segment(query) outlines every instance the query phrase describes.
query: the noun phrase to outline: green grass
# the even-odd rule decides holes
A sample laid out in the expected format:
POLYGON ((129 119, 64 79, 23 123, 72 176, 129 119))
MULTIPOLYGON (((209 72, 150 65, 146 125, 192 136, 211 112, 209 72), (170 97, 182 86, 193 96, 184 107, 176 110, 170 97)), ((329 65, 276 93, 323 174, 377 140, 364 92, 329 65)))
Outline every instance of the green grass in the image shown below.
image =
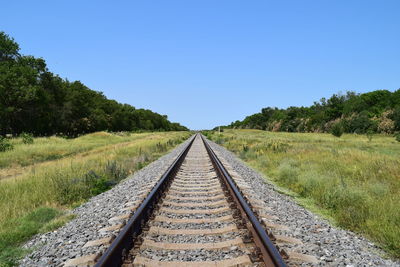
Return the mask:
POLYGON ((53 230, 67 222, 71 217, 65 210, 80 204, 92 196, 106 191, 132 173, 164 154, 190 136, 190 132, 166 132, 117 135, 101 132, 80 137, 74 140, 66 140, 58 138, 39 138, 34 140, 34 144, 24 144, 19 140, 12 140, 15 144, 15 151, 3 152, 18 161, 17 167, 9 161, 0 152, 0 156, 7 164, 0 170, 10 173, 16 168, 19 172, 17 176, 0 180, 0 266, 12 266, 25 253, 19 246, 35 234, 53 230), (33 165, 26 169, 20 167, 21 161, 33 165), (55 155, 56 160, 51 160, 48 155, 55 155), (22 150, 26 152, 26 160, 23 156, 22 150), (35 159, 30 159, 31 155, 35 155, 35 159))
POLYGON ((2 226, 10 230, 6 231, 0 231, 0 266, 11 266, 16 264, 16 260, 26 252, 25 250, 15 245, 21 242, 28 239, 32 236, 40 232, 40 229, 46 224, 50 223, 54 219, 62 213, 58 210, 53 208, 46 207, 42 207, 34 210, 19 218, 15 218, 7 222, 7 225, 2 226))
POLYGON ((10 143, 14 146, 14 149, 0 153, 0 168, 14 167, 19 166, 28 166, 37 163, 57 159, 91 150, 97 148, 125 142, 130 142, 150 135, 153 133, 145 133, 135 134, 127 133, 115 134, 104 132, 96 132, 98 133, 89 134, 73 139, 67 139, 54 136, 50 137, 34 138, 34 144, 24 144, 22 138, 13 138, 10 143))
POLYGON ((326 217, 331 218, 337 225, 360 233, 375 241, 394 257, 400 258, 400 143, 390 136, 378 135, 373 135, 371 141, 367 136, 348 134, 344 134, 340 139, 329 134, 305 133, 280 133, 255 130, 226 130, 222 133, 207 133, 210 138, 235 153, 251 166, 263 173, 274 183, 292 192, 302 203, 326 217))

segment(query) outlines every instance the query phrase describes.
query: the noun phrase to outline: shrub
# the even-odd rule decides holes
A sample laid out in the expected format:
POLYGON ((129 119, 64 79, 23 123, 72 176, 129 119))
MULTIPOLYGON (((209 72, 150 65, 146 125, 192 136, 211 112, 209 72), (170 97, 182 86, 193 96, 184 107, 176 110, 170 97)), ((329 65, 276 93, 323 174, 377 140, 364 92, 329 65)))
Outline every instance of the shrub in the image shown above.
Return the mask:
POLYGON ((0 152, 5 152, 3 151, 11 150, 13 149, 13 145, 10 143, 8 139, 2 136, 0 136, 0 152))
POLYGON ((391 114, 389 118, 394 121, 394 129, 398 131, 400 130, 400 107, 398 107, 398 108, 394 110, 391 114))
POLYGON ((395 139, 399 142, 400 142, 400 133, 399 133, 395 135, 395 139))
POLYGON ((341 123, 337 123, 332 126, 331 131, 332 135, 333 135, 340 138, 344 132, 344 129, 341 123))
POLYGON ((32 144, 34 143, 34 139, 32 134, 23 132, 23 133, 20 134, 20 138, 22 138, 22 142, 25 144, 32 144))
POLYGON ((358 114, 355 114, 349 119, 348 124, 348 131, 354 133, 361 134, 365 133, 369 130, 376 130, 377 128, 377 122, 375 122, 369 118, 368 112, 364 111, 358 114))
POLYGON ((92 171, 93 172, 88 173, 85 178, 85 182, 90 190, 91 195, 97 195, 110 189, 114 186, 117 182, 107 179, 107 177, 102 176, 98 175, 92 171))

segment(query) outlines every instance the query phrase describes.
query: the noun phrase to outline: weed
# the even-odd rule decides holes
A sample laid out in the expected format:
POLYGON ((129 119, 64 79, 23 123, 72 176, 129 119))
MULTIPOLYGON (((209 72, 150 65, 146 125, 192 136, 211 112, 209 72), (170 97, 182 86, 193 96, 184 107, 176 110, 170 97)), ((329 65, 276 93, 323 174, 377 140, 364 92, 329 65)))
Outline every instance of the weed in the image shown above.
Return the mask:
POLYGON ((21 138, 23 143, 26 144, 32 144, 34 143, 34 139, 32 134, 26 133, 24 132, 20 134, 20 138, 21 138))
POLYGON ((12 150, 14 147, 7 138, 4 137, 0 135, 0 152, 4 152, 10 150, 12 150))

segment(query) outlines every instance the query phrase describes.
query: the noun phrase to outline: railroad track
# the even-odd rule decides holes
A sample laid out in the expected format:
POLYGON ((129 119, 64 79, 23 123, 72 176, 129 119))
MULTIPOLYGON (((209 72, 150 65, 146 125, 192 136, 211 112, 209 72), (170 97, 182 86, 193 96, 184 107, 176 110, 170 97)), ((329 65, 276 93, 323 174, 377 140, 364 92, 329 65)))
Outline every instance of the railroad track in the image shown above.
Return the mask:
POLYGON ((196 134, 158 182, 154 186, 150 185, 145 191, 142 198, 135 202, 125 209, 131 212, 129 219, 120 232, 100 258, 93 259, 92 263, 97 267, 110 266, 122 266, 126 267, 137 266, 199 266, 203 267, 212 266, 285 266, 299 260, 306 261, 312 259, 308 256, 294 253, 290 254, 276 246, 279 240, 289 242, 294 241, 289 238, 274 236, 271 231, 266 230, 266 223, 257 211, 262 204, 244 192, 250 188, 238 177, 232 178, 231 174, 235 171, 226 169, 206 141, 200 134, 196 134))

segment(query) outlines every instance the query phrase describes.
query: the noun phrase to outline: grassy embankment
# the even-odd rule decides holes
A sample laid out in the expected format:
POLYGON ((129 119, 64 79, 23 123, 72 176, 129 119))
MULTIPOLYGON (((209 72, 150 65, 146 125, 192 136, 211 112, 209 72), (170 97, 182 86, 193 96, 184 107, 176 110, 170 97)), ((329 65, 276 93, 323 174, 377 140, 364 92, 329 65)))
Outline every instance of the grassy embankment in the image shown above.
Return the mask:
POLYGON ((364 234, 382 246, 388 252, 395 257, 400 258, 400 143, 396 142, 392 136, 374 135, 370 141, 366 136, 346 134, 339 139, 329 134, 303 133, 279 133, 254 130, 226 130, 222 133, 207 133, 208 137, 232 151, 251 166, 263 173, 279 186, 288 189, 288 193, 294 195, 300 203, 320 213, 342 227, 364 234))
POLYGON ((35 138, 34 144, 24 144, 18 138, 11 141, 15 146, 13 150, 0 153, 0 266, 12 266, 24 252, 19 246, 36 233, 50 231, 62 225, 73 217, 66 212, 72 207, 83 202, 92 196, 107 190, 130 174, 156 159, 189 137, 190 132, 166 132, 131 134, 127 133, 115 134, 100 132, 73 139, 65 139, 56 137, 42 138, 35 138))

